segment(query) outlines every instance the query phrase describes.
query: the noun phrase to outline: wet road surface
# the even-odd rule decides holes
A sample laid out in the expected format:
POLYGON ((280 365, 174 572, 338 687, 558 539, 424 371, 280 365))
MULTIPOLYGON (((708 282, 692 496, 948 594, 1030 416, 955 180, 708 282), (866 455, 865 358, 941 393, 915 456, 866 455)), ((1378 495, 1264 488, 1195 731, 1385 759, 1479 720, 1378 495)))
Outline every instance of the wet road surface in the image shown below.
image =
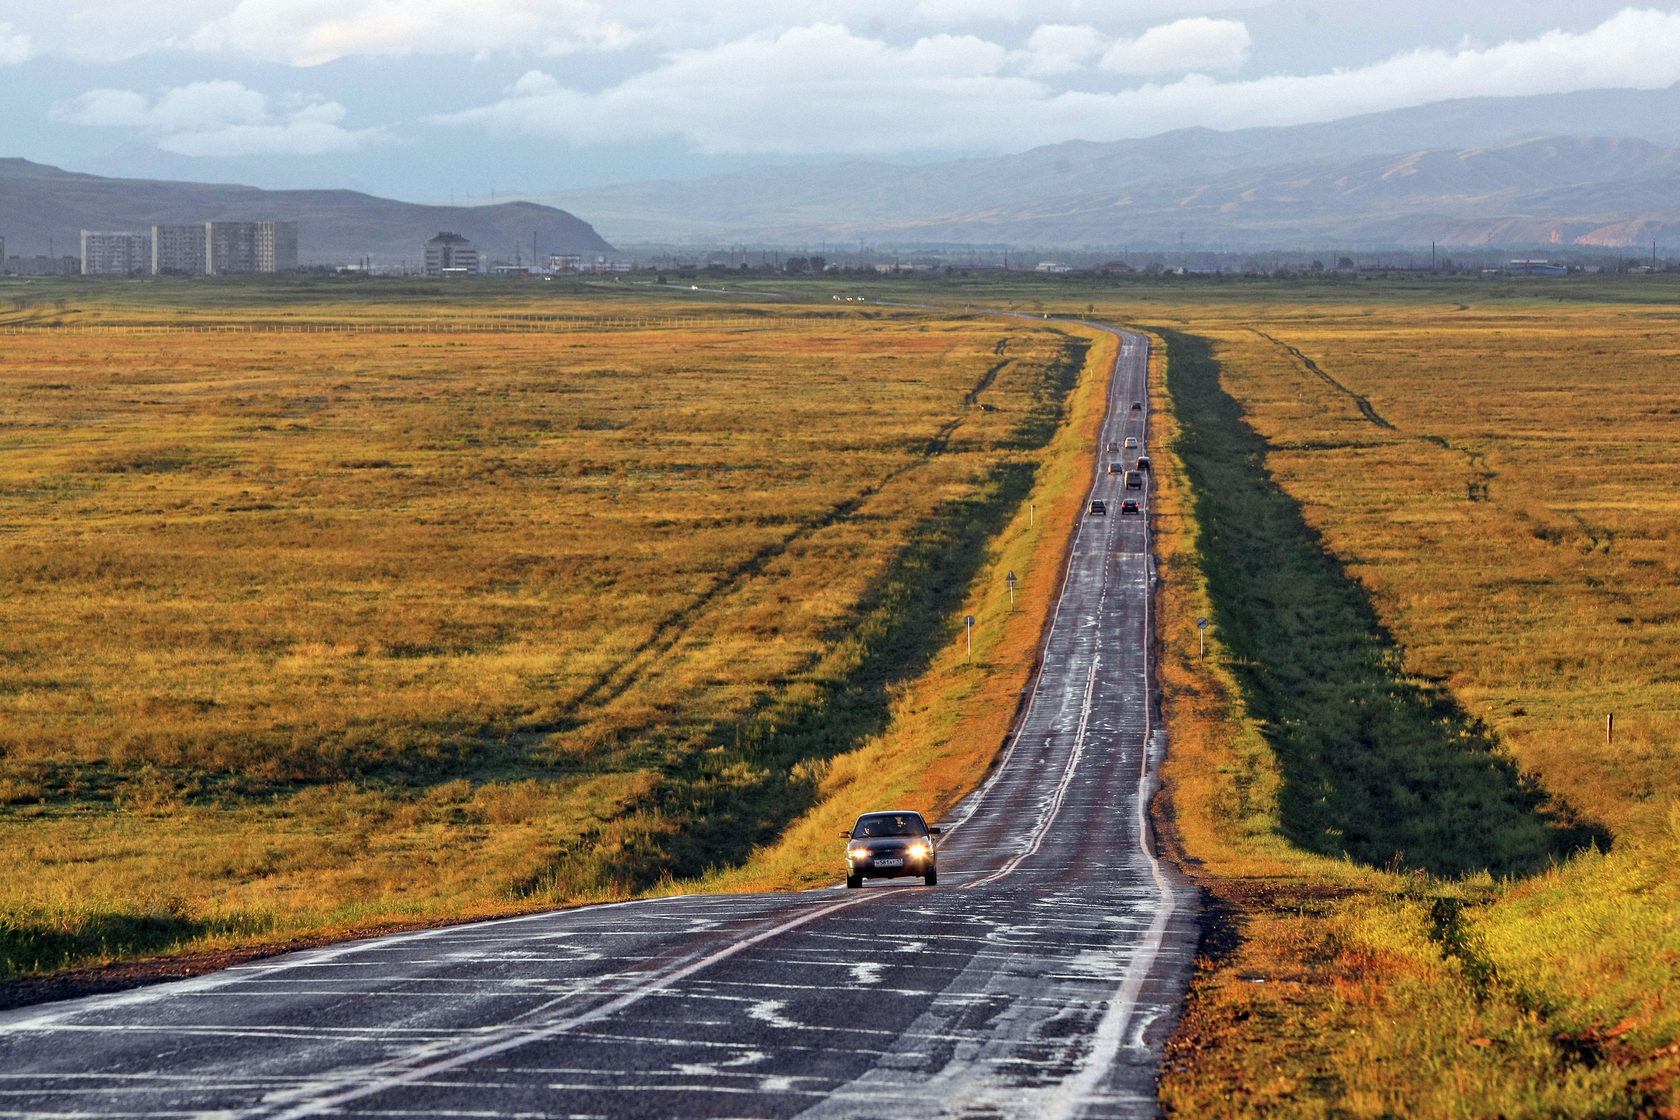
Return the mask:
POLYGON ((1005 758, 990 780, 944 821, 938 887, 908 879, 785 895, 692 896, 577 909, 333 946, 157 987, 0 1013, 0 1116, 363 1117, 1127 1117, 1152 1115, 1162 1045, 1188 980, 1195 938, 1192 891, 1151 856, 1144 811, 1163 740, 1150 721, 1147 516, 1120 515, 1122 498, 1148 499, 1107 468, 1148 450, 1146 396, 1147 340, 1124 332, 1101 447, 1136 437, 1139 448, 1097 454, 1092 488, 1110 512, 1081 519, 1038 682, 1005 758))

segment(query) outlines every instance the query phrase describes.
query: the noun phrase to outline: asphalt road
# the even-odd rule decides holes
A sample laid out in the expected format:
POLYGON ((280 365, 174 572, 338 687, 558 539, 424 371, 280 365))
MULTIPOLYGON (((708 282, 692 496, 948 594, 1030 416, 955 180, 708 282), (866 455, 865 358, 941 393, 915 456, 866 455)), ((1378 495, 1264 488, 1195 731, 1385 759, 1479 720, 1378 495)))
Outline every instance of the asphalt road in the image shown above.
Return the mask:
POLYGON ((1192 891, 1150 855, 1144 810, 1162 740, 1152 727, 1147 658, 1149 559, 1146 517, 1118 514, 1124 479, 1106 466, 1147 448, 1145 397, 1146 340, 1124 333, 1102 443, 1136 437, 1141 448, 1097 457, 1092 496, 1107 500, 1109 515, 1082 517, 1038 683, 1001 767, 945 821, 938 887, 907 879, 787 895, 693 896, 586 908, 333 946, 166 985, 0 1013, 0 1116, 293 1117, 320 1115, 428 1117, 1056 1117, 1153 1116, 1161 1048, 1188 980, 1195 941, 1192 891))

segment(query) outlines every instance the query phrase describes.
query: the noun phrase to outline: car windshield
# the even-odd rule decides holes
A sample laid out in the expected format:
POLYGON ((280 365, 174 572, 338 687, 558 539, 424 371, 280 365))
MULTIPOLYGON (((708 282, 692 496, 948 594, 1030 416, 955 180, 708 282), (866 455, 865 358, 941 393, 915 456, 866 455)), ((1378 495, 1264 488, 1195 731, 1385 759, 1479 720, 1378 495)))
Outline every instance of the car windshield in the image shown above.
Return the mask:
POLYGON ((853 838, 870 837, 899 837, 924 835, 925 830, 921 817, 911 814, 870 814, 859 818, 853 830, 853 838))

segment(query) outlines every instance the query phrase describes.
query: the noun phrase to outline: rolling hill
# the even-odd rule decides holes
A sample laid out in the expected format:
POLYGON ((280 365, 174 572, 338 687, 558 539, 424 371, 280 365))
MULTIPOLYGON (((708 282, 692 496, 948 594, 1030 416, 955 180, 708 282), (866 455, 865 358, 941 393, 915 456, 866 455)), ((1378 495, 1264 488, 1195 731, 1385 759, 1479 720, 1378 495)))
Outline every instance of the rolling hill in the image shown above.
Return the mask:
POLYGON ((473 239, 488 255, 530 258, 534 234, 538 253, 611 253, 614 248, 587 223, 565 211, 531 201, 469 207, 417 205, 346 190, 267 190, 237 185, 103 178, 12 158, 0 160, 0 232, 9 254, 26 255, 77 252, 80 229, 144 231, 151 225, 219 220, 296 220, 299 224, 299 258, 303 264, 334 264, 370 257, 380 263, 418 262, 423 242, 441 230, 452 230, 473 239))
POLYGON ((686 182, 647 182, 543 196, 542 200, 586 212, 616 240, 709 243, 737 240, 779 243, 1018 244, 1094 247, 1192 245, 1245 249, 1331 243, 1347 246, 1522 243, 1639 244, 1680 226, 1680 91, 1679 87, 1656 91, 1610 90, 1533 97, 1468 99, 1299 126, 1236 130, 1186 129, 1134 141, 1062 143, 1002 157, 910 166, 858 160, 821 166, 771 167, 686 182))

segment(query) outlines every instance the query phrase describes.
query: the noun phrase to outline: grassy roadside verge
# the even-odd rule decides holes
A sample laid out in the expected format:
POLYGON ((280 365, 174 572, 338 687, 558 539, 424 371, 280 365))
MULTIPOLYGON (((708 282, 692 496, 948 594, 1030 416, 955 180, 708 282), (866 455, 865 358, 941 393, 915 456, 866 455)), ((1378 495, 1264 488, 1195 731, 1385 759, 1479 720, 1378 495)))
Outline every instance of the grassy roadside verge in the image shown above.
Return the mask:
POLYGON ((1675 1106, 1673 1041, 1651 1014, 1649 989, 1580 1006, 1546 949, 1561 936, 1577 944, 1608 935, 1619 953, 1639 951, 1626 926, 1660 931, 1669 892, 1648 879, 1657 866, 1626 853, 1600 854, 1594 831, 1515 773, 1443 694, 1404 676, 1393 641, 1266 471, 1264 445, 1220 386, 1220 367, 1204 339, 1162 331, 1168 347, 1166 438, 1171 451, 1155 504, 1166 584, 1159 606, 1162 684, 1173 745, 1164 772, 1180 856, 1214 898, 1215 927, 1160 1089, 1169 1111, 1193 1116, 1659 1116, 1675 1106), (1545 900, 1569 906, 1577 920, 1574 933, 1524 925, 1545 900), (1194 618, 1215 620, 1208 658, 1197 658, 1194 618), (1497 880, 1478 867, 1477 853, 1499 871, 1533 878, 1497 880), (1605 908, 1619 894, 1630 908, 1612 916, 1605 908))

